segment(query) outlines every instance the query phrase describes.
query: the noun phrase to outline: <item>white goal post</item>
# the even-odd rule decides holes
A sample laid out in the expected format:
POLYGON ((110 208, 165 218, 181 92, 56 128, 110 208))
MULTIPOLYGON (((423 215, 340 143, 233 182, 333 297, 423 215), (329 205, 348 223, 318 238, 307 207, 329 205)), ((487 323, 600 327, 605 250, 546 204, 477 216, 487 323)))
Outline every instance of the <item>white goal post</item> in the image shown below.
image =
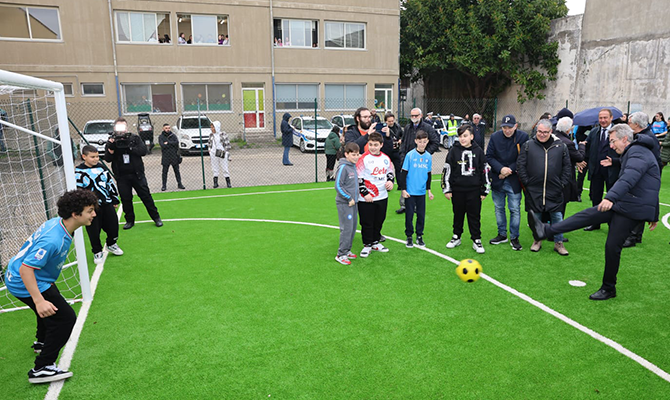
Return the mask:
MULTIPOLYGON (((39 178, 46 211, 46 215, 50 215, 49 207, 55 207, 55 200, 66 190, 77 189, 74 170, 74 157, 69 127, 64 89, 61 83, 2 70, 0 70, 0 109, 9 107, 9 118, 5 110, 0 117, 0 132, 5 132, 0 139, 2 143, 2 152, 0 158, 0 199, 7 206, 20 211, 22 206, 21 187, 25 190, 31 190, 27 182, 31 176, 39 178), (52 149, 59 148, 62 153, 58 158, 58 165, 52 167, 48 162, 44 162, 44 147, 52 149), (23 140, 23 145, 15 145, 15 150, 5 143, 8 131, 23 140), (29 143, 21 135, 31 137, 34 142, 34 149, 26 149, 25 142, 29 143), (17 99, 12 98, 15 94, 30 92, 32 97, 17 99), (13 110, 20 110, 16 114, 20 114, 25 103, 28 110, 17 116, 11 115, 13 110), (26 184, 16 180, 13 175, 23 175, 26 184), (43 179, 43 174, 52 173, 47 180, 43 179), (28 171, 16 171, 21 168, 32 168, 28 171), (45 187, 45 182, 52 182, 51 187, 45 187), (41 120, 34 124, 34 116, 41 120), (52 197, 47 201, 47 190, 52 197), (44 96, 37 96, 38 91, 43 92, 44 96), (62 185, 63 176, 65 181, 64 189, 62 185)), ((92 300, 83 231, 80 227, 74 234, 74 256, 69 256, 64 269, 76 265, 78 270, 78 282, 81 292, 70 298, 64 296, 69 302, 92 300)), ((12 249, 3 249, 2 268, 6 267, 9 260, 7 254, 16 254, 28 236, 23 237, 12 237, 12 249)), ((0 313, 22 309, 17 302, 0 303, 0 313)), ((13 231, 9 226, 1 236, 26 235, 25 231, 13 231)), ((0 299, 3 295, 9 296, 4 286, 4 282, 0 282, 0 299)), ((39 215, 41 221, 27 235, 32 234, 46 219, 39 215)))

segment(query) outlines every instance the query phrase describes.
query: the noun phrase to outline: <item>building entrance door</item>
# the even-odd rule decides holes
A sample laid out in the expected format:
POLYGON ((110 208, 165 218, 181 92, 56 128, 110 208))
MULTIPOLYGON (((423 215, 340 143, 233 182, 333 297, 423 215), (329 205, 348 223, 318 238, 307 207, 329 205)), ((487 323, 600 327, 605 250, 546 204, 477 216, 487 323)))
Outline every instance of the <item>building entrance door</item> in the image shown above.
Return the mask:
POLYGON ((243 96, 243 107, 244 125, 245 129, 259 129, 265 127, 264 118, 264 88, 242 88, 243 96))

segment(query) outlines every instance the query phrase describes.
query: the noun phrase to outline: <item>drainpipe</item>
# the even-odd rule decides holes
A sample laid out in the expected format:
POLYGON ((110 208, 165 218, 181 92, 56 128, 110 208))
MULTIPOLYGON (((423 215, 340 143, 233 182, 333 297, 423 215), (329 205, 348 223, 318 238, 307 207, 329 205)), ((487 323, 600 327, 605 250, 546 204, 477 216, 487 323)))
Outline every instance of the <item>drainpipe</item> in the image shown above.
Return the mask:
POLYGON ((277 138, 276 123, 276 109, 275 76, 274 45, 274 33, 273 6, 273 2, 274 1, 270 0, 270 17, 271 35, 270 39, 271 51, 271 66, 272 88, 273 114, 273 134, 275 139, 277 138))
POLYGON ((120 92, 120 87, 119 83, 117 63, 115 41, 114 37, 113 20, 113 15, 112 11, 111 0, 108 0, 108 8, 110 24, 111 40, 112 44, 113 56, 113 63, 115 80, 117 100, 117 106, 118 116, 121 117, 122 113, 121 105, 120 92))

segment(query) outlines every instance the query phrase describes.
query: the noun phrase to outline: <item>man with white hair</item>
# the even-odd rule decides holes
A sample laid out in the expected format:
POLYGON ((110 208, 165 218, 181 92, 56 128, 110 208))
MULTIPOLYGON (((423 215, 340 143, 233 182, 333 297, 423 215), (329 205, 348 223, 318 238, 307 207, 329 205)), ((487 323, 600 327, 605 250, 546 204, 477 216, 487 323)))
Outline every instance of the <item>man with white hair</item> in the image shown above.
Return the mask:
MULTIPOLYGON (((416 137, 416 133, 421 130, 427 133, 429 142, 425 150, 431 155, 439 149, 439 139, 437 134, 431 124, 425 121, 420 108, 413 108, 410 113, 410 123, 405 126, 399 148, 400 152, 400 162, 403 163, 405 155, 407 154, 416 147, 415 139, 416 137)), ((397 214, 401 214, 405 212, 405 199, 400 195, 400 208, 396 212, 397 214)))
MULTIPOLYGON (((634 131, 634 138, 636 138, 640 135, 646 135, 653 139, 655 138, 653 148, 651 150, 655 157, 659 166, 659 171, 662 172, 662 163, 660 155, 660 146, 648 123, 649 119, 648 114, 641 112, 635 112, 628 117, 628 126, 634 131)), ((624 248, 631 247, 635 247, 637 243, 641 243, 644 229, 644 222, 641 222, 634 228, 629 236, 626 240, 623 245, 624 248)))
POLYGON ((536 240, 540 240, 554 235, 576 230, 591 225, 608 223, 609 227, 605 248, 605 268, 601 288, 589 297, 592 300, 605 300, 616 297, 616 284, 623 244, 629 233, 639 222, 647 221, 651 230, 655 229, 658 221, 659 209, 660 170, 651 150, 655 140, 643 135, 633 138, 633 131, 627 124, 618 124, 608 129, 610 147, 620 156, 621 169, 617 180, 598 205, 581 211, 557 224, 548 225, 541 222, 534 212, 529 213, 530 227, 536 240))
POLYGON ((474 141, 483 149, 485 149, 485 138, 486 124, 481 120, 482 118, 480 114, 474 113, 472 123, 473 129, 474 141))

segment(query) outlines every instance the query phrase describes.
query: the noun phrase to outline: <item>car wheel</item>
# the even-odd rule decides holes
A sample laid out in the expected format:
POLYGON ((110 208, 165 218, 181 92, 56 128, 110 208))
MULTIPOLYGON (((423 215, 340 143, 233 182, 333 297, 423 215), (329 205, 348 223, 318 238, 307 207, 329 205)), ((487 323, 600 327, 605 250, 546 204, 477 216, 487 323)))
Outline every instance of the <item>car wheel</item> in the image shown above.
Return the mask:
POLYGON ((301 139, 299 146, 300 151, 303 153, 305 153, 307 151, 305 141, 301 139))
POLYGON ((448 135, 445 135, 444 134, 442 143, 444 148, 447 149, 448 149, 448 144, 449 140, 448 135))

